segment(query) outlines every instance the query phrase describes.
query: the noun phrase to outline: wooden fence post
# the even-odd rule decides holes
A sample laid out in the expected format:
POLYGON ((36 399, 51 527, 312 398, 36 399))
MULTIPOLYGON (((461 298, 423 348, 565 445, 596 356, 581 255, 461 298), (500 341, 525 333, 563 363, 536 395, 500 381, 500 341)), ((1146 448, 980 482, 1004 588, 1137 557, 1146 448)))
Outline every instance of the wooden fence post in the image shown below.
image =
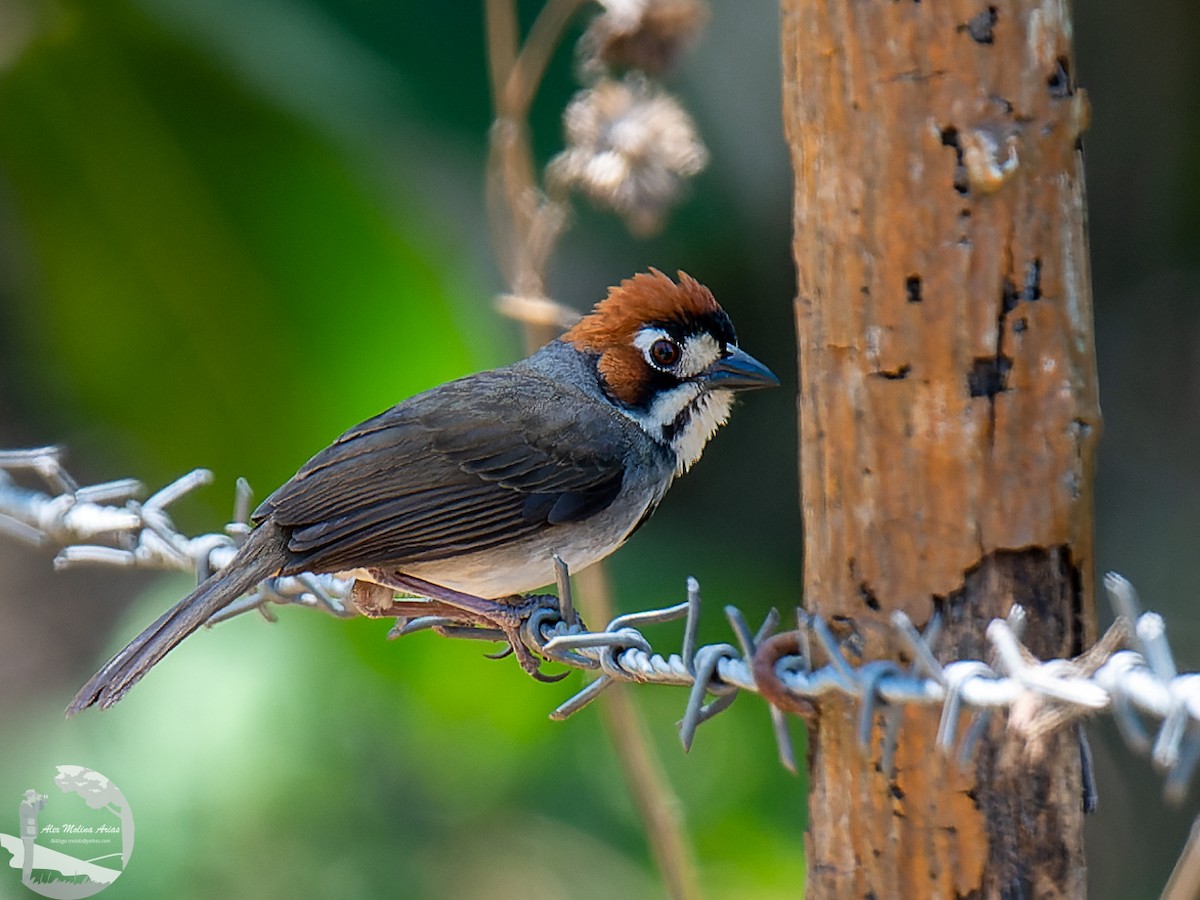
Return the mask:
MULTIPOLYGON (((783 0, 784 118, 795 170, 795 236, 806 605, 832 622, 848 654, 867 659, 903 659, 887 625, 890 612, 903 609, 920 626, 938 610, 947 625, 937 650, 943 659, 987 656, 984 627, 1018 602, 1030 614, 1024 640, 1039 656, 1075 656, 1093 640, 1092 471, 1099 424, 1080 136, 1089 118, 1086 97, 1074 82, 1070 10, 1065 0, 878 0, 783 0)), ((937 711, 905 710, 894 775, 880 768, 880 728, 866 749, 858 743, 856 705, 821 701, 812 729, 808 897, 1076 897, 1085 893, 1079 745, 1073 728, 1021 739, 996 715, 972 760, 961 769, 934 749, 937 711)))

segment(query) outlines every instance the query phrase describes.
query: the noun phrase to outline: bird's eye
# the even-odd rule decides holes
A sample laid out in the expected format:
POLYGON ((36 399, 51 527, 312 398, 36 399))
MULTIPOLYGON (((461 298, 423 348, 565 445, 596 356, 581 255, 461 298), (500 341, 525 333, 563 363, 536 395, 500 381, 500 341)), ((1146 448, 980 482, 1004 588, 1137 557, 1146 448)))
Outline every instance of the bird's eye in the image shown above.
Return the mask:
POLYGON ((663 338, 654 342, 650 347, 650 355, 653 362, 660 367, 667 368, 675 365, 680 359, 681 351, 677 343, 669 339, 663 338))

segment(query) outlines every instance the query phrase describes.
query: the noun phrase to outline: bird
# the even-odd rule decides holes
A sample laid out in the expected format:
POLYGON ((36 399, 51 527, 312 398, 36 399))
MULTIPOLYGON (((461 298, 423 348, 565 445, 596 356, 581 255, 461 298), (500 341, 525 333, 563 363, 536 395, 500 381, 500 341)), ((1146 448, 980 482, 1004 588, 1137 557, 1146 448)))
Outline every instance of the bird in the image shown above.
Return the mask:
POLYGON ((674 279, 653 268, 621 281, 568 331, 521 361, 440 384, 354 426, 312 458, 253 512, 250 532, 232 559, 114 655, 77 693, 66 713, 116 704, 167 653, 219 611, 270 576, 336 572, 393 598, 397 591, 425 599, 459 621, 498 628, 531 675, 539 666, 518 638, 522 595, 555 581, 555 555, 573 572, 606 558, 652 515, 674 480, 694 465, 711 437, 728 419, 736 392, 779 385, 773 372, 739 347, 732 321, 708 288, 680 270, 674 279))

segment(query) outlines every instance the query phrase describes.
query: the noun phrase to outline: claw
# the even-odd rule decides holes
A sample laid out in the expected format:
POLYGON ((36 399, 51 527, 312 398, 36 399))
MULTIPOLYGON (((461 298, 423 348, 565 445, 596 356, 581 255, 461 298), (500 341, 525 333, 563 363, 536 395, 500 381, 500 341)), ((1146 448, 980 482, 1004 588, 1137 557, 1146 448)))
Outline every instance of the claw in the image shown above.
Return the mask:
POLYGON ((487 659, 498 660, 505 658, 513 654, 514 652, 512 645, 506 643, 504 647, 493 653, 487 653, 483 654, 487 659))
POLYGON ((536 680, 543 683, 556 683, 561 681, 571 674, 569 670, 553 675, 544 674, 540 669, 540 662, 533 671, 527 673, 536 680))
POLYGON ((543 661, 534 656, 518 637, 517 641, 510 640, 509 649, 513 651, 523 671, 539 682, 546 683, 555 683, 564 679, 570 674, 570 669, 556 675, 547 675, 541 671, 543 661))
POLYGON ((498 623, 505 633, 509 643, 509 649, 515 656, 520 667, 531 677, 540 682, 547 683, 554 683, 560 681, 570 674, 569 670, 557 675, 546 675, 541 670, 542 660, 534 656, 522 639, 520 628, 522 619, 517 616, 517 620, 498 623))
POLYGON ((406 636, 422 630, 436 628, 453 621, 445 616, 432 616, 406 617, 397 617, 397 624, 389 633, 389 638, 393 636, 397 637, 406 636))
POLYGON ((408 626, 409 620, 405 617, 397 617, 393 626, 387 633, 386 638, 389 641, 397 639, 406 633, 404 629, 408 626))

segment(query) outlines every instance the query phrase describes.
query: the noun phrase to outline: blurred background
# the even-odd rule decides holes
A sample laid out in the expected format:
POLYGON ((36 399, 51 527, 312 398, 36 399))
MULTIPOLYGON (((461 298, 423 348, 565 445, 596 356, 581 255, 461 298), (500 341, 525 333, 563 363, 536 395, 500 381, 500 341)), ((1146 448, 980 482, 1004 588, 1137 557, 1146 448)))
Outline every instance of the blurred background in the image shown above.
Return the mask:
MULTIPOLYGON (((81 483, 135 475, 153 489, 200 465, 217 479, 172 510, 185 533, 214 530, 229 519, 238 475, 265 495, 344 428, 425 387, 522 354, 520 328, 492 312, 491 298, 505 287, 493 261, 484 210, 484 166, 490 114, 481 4, 386 3, 363 0, 59 0, 0 0, 0 449, 61 442, 81 483)), ((133 864, 108 896, 663 897, 636 815, 594 709, 555 725, 545 715, 581 683, 541 686, 474 645, 425 634, 387 643, 385 622, 338 622, 314 612, 285 608, 273 627, 251 614, 196 636, 114 710, 64 722, 61 709, 97 664, 188 588, 188 579, 98 568, 54 575, 49 554, 0 540, 0 810, 56 764, 88 765, 113 778, 130 800, 138 832, 133 864)), ((779 373, 787 389, 751 396, 651 522, 610 563, 617 603, 626 612, 681 601, 686 575, 699 577, 709 606, 702 640, 727 640, 720 605, 736 602, 757 623, 769 606, 795 603, 800 579, 794 402, 790 166, 781 133, 777 5, 716 3, 707 33, 668 83, 695 117, 712 159, 660 237, 634 241, 616 218, 581 204, 549 271, 550 294, 583 310, 619 278, 650 266, 686 270, 711 286, 738 326, 741 344, 779 373)), ((1200 8, 1186 0, 1157 0, 1135 14, 1113 0, 1094 0, 1075 10, 1079 79, 1091 96, 1094 122, 1086 138, 1098 343, 1105 426, 1097 488, 1097 566, 1121 570, 1166 617, 1182 668, 1200 667, 1200 630, 1192 600, 1200 517, 1200 8)), ((764 707, 748 697, 702 729, 689 757, 680 752, 675 727, 686 697, 674 689, 635 692, 692 832, 708 897, 797 897, 803 880, 804 782, 779 768, 764 707)), ((1092 728, 1102 799, 1088 836, 1094 898, 1156 896, 1200 804, 1166 810, 1153 772, 1101 722, 1092 728)), ((569 36, 534 104, 534 150, 542 163, 561 147, 559 115, 575 89, 569 36)), ((678 628, 652 630, 657 647, 677 648, 678 628)), ((541 3, 519 3, 526 25, 541 3)))

